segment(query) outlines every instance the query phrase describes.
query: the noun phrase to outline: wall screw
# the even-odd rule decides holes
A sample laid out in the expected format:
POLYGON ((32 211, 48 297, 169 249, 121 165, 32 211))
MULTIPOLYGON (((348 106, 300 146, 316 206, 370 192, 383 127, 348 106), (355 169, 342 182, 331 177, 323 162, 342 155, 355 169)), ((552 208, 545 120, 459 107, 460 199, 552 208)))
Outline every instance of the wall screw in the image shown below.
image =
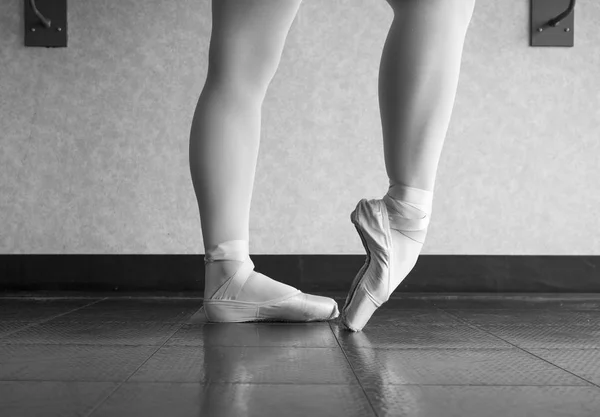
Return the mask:
POLYGON ((62 30, 61 26, 60 28, 59 26, 57 29, 58 32, 61 32, 62 30))
POLYGON ((540 27, 539 29, 538 27, 538 32, 542 32, 543 30, 544 29, 540 27))
POLYGON ((565 28, 564 31, 566 32, 570 32, 570 28, 565 28))
POLYGON ((35 32, 35 28, 31 28, 31 30, 30 28, 31 32, 35 32))

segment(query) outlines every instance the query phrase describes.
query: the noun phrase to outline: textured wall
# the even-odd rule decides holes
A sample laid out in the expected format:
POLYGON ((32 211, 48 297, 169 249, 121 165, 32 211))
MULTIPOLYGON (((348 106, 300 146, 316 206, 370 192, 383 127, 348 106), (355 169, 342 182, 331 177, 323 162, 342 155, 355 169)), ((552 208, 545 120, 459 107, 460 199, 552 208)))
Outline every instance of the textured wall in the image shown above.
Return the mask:
MULTIPOLYGON (((203 253, 199 217, 188 168, 188 133, 195 104, 205 79, 211 22, 209 0, 162 1, 69 0, 69 46, 65 49, 27 48, 23 46, 22 0, 2 0, 0 6, 0 253, 203 253)), ((529 48, 529 0, 478 0, 466 41, 458 95, 438 174, 432 221, 424 254, 600 254, 600 194, 597 190, 600 173, 600 2, 583 0, 576 4, 575 48, 529 48)), ((380 55, 392 14, 384 0, 305 0, 291 30, 281 65, 266 98, 263 113, 263 133, 251 217, 251 253, 359 254, 364 252, 348 216, 360 198, 380 198, 387 189, 377 99, 377 73, 380 55)))

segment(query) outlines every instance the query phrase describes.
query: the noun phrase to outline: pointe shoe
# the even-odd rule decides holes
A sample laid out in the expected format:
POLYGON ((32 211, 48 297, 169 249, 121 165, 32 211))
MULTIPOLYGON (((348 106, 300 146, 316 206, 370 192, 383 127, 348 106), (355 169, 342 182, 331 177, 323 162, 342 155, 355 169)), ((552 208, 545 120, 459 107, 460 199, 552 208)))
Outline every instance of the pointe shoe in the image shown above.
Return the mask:
POLYGON ((389 285, 391 270, 391 260, 390 251, 392 238, 385 203, 381 200, 371 200, 361 199, 351 214, 351 221, 357 230, 366 253, 366 262, 354 278, 341 315, 342 324, 350 330, 361 331, 373 314, 383 303, 389 299, 389 285))
MULTIPOLYGON (((355 332, 362 330, 373 314, 382 304, 386 302, 399 284, 391 281, 395 274, 395 267, 392 254, 392 238, 387 208, 384 200, 374 199, 370 200, 362 199, 351 214, 351 219, 360 237, 367 256, 365 263, 355 277, 341 314, 342 325, 355 332)), ((398 219, 405 231, 421 230, 428 224, 428 218, 420 219, 398 219)))
POLYGON ((291 287, 289 293, 281 297, 263 302, 240 301, 236 299, 238 295, 255 266, 249 258, 229 280, 218 289, 209 299, 205 299, 203 309, 208 322, 246 322, 269 321, 300 322, 325 321, 337 318, 339 314, 337 303, 333 299, 326 297, 306 294, 301 291, 291 287))

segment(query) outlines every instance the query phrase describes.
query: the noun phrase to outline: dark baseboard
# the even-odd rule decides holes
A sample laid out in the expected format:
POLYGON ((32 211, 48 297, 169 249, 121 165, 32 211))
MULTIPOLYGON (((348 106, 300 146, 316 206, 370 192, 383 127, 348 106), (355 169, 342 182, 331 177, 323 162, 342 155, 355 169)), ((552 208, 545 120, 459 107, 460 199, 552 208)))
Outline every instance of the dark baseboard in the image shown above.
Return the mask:
MULTIPOLYGON (((59 255, 26 254, 22 255, 0 255, 0 291, 172 291, 176 292, 202 291, 204 286, 204 268, 203 255, 79 255, 75 254, 59 255)), ((396 291, 401 292, 516 292, 567 293, 600 292, 600 256, 506 255, 421 255, 414 269, 396 291)), ((307 292, 348 291, 353 278, 365 261, 365 255, 250 255, 258 271, 307 292)))

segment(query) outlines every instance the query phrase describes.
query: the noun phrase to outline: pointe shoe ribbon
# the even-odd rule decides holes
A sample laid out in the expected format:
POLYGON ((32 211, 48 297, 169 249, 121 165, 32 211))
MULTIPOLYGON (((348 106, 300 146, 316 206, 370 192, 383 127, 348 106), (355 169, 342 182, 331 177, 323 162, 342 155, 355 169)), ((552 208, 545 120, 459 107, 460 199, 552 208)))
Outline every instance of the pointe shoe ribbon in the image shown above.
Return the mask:
MULTIPOLYGON (((246 282, 256 267, 250 258, 247 258, 233 276, 223 283, 209 299, 210 302, 228 300, 242 302, 237 300, 240 293, 246 282)), ((277 299, 270 300, 266 303, 271 303, 281 301, 301 293, 301 290, 293 289, 290 293, 277 299)))
POLYGON ((427 214, 422 218, 414 219, 410 219, 403 217, 399 214, 395 213, 390 213, 388 210, 388 216, 392 218, 392 228, 399 231, 404 232, 415 232, 420 231, 428 227, 430 222, 430 218, 427 214))

